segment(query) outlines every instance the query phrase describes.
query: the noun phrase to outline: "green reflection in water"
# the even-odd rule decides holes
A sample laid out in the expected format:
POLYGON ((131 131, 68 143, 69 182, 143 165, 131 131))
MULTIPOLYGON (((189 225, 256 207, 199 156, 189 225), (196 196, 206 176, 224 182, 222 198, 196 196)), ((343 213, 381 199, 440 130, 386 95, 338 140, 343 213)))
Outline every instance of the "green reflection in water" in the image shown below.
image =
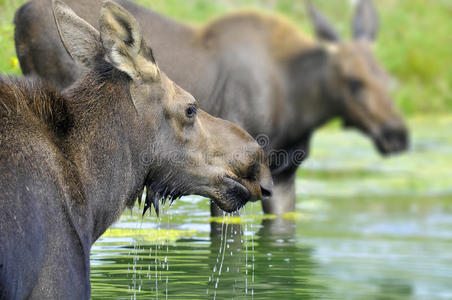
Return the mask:
POLYGON ((346 133, 333 129, 323 131, 315 138, 313 155, 300 171, 297 186, 297 212, 283 217, 262 216, 259 203, 248 205, 242 212, 242 218, 209 219, 208 200, 195 197, 181 199, 158 220, 154 217, 141 218, 139 208, 124 214, 119 222, 98 241, 93 248, 91 260, 92 295, 94 299, 278 299, 435 299, 452 299, 452 200, 452 138, 450 134, 452 118, 436 119, 416 119, 411 122, 413 133, 412 151, 407 155, 386 159, 379 158, 368 141, 356 133, 346 133))

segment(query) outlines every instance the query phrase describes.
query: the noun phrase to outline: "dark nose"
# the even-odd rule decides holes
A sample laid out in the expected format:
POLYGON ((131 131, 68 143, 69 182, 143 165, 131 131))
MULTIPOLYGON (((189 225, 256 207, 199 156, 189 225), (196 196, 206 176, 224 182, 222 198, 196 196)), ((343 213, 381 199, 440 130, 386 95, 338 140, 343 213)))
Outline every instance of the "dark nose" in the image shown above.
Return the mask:
POLYGON ((387 155, 399 153, 405 151, 409 148, 409 131, 404 127, 384 127, 382 130, 380 135, 377 139, 377 146, 379 150, 383 155, 387 155))
POLYGON ((261 183, 260 186, 261 190, 262 200, 268 200, 272 197, 273 191, 273 185, 269 186, 266 186, 261 183))
POLYGON ((258 178, 261 191, 261 194, 262 200, 268 200, 272 197, 273 193, 273 182, 270 170, 266 164, 262 164, 260 169, 259 176, 258 178))

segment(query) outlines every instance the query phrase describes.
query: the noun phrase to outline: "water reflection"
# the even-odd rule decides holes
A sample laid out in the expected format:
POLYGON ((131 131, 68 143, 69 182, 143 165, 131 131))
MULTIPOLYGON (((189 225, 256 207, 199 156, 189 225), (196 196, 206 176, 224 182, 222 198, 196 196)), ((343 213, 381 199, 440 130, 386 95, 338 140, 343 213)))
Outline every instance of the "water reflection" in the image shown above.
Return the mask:
POLYGON ((213 273, 209 277, 209 283, 206 291, 206 295, 215 298, 221 299, 227 296, 234 297, 240 295, 246 294, 248 275, 247 277, 248 270, 246 263, 247 258, 243 259, 243 252, 247 256, 247 251, 242 247, 248 243, 243 241, 243 230, 241 224, 229 224, 228 220, 229 215, 223 223, 211 222, 210 243, 208 264, 213 273))
POLYGON ((296 224, 292 221, 279 218, 270 220, 263 220, 262 225, 257 234, 258 238, 258 245, 256 248, 256 293, 259 299, 274 299, 274 290, 278 290, 278 294, 284 299, 307 299, 318 298, 319 296, 326 297, 326 289, 323 285, 314 283, 311 279, 316 278, 316 265, 312 258, 312 253, 313 249, 309 246, 297 245, 296 240, 296 224))
MULTIPOLYGON (((261 224, 229 224, 227 216, 224 223, 210 223, 210 232, 197 232, 191 237, 184 237, 172 242, 144 242, 153 239, 144 238, 139 235, 155 235, 155 231, 139 233, 134 242, 119 236, 104 237, 94 248, 92 259, 93 298, 97 299, 114 297, 122 299, 139 298, 143 299, 172 298, 196 299, 205 298, 212 299, 239 298, 274 299, 275 294, 286 299, 337 298, 340 294, 352 299, 377 299, 402 298, 425 299, 426 295, 440 295, 451 296, 449 285, 452 279, 452 255, 443 252, 452 245, 450 240, 437 241, 408 238, 401 236, 397 239, 378 237, 370 238, 363 236, 331 237, 321 234, 330 224, 324 223, 314 232, 305 228, 313 224, 301 224, 285 219, 264 219, 261 224)), ((161 229, 160 235, 165 235, 166 229, 161 229)), ((332 228, 333 233, 337 232, 339 228, 332 228)), ((379 222, 390 222, 380 218, 379 222)), ((439 227, 446 225, 442 222, 439 227)))
POLYGON ((261 224, 236 224, 228 223, 228 216, 223 223, 212 222, 208 239, 196 238, 184 238, 173 244, 151 244, 123 246, 114 246, 121 243, 120 239, 111 237, 99 242, 93 252, 92 265, 93 298, 113 297, 126 299, 131 297, 146 298, 197 298, 201 297, 221 299, 228 298, 239 298, 274 299, 275 291, 285 299, 299 299, 300 295, 305 299, 315 298, 325 291, 325 287, 311 282, 310 278, 315 276, 315 265, 311 256, 312 250, 309 246, 303 247, 297 246, 295 237, 296 227, 294 222, 281 219, 263 220, 261 224))

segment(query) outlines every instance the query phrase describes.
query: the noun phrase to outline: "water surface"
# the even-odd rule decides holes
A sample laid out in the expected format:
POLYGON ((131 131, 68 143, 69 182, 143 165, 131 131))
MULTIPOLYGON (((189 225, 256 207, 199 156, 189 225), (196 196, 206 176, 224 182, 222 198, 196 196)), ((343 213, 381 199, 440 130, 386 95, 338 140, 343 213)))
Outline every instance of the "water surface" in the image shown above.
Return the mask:
POLYGON ((413 132, 411 152, 407 155, 385 159, 380 158, 369 141, 357 133, 331 129, 320 132, 314 139, 312 156, 299 171, 297 183, 297 212, 279 217, 262 215, 260 203, 250 204, 242 210, 242 218, 227 216, 210 220, 208 200, 197 197, 182 198, 165 210, 159 220, 154 216, 141 217, 139 208, 124 213, 120 220, 93 246, 91 257, 92 295, 94 299, 279 299, 408 299, 452 299, 452 127, 452 118, 418 119, 410 121, 413 132))

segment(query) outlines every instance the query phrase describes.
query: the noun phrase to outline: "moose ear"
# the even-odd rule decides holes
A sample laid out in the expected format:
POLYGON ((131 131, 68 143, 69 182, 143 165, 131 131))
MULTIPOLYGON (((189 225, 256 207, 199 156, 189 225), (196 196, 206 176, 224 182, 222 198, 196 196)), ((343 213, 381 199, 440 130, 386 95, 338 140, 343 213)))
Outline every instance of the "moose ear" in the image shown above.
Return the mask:
POLYGON ((93 68, 95 59, 98 56, 102 54, 102 46, 100 42, 100 33, 88 23, 75 14, 75 12, 65 4, 59 0, 55 0, 53 3, 53 12, 56 24, 61 40, 69 55, 79 64, 88 68, 93 68))
POLYGON ((315 32, 318 39, 321 40, 331 42, 340 42, 340 37, 337 31, 327 18, 319 11, 314 7, 311 1, 307 0, 306 5, 311 21, 314 26, 315 32))
POLYGON ((376 9, 372 0, 360 0, 357 5, 354 18, 352 27, 353 37, 357 40, 374 41, 377 36, 379 28, 379 20, 378 13, 376 9))
POLYGON ((102 6, 99 22, 102 42, 108 60, 118 69, 128 74, 133 80, 142 79, 155 80, 159 78, 160 74, 159 70, 156 64, 151 50, 145 45, 139 25, 135 18, 129 14, 126 10, 114 2, 105 1, 102 6))

